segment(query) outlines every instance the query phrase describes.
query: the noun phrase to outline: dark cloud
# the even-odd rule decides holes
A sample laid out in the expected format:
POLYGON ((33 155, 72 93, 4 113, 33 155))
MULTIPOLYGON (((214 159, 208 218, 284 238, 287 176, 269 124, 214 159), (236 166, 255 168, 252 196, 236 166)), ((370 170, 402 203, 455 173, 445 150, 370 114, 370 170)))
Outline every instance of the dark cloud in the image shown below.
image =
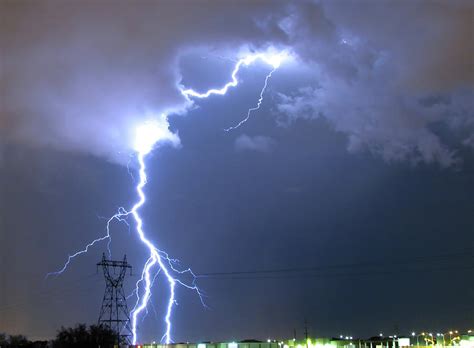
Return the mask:
POLYGON ((446 167, 460 161, 454 149, 429 127, 434 122, 457 123, 464 117, 463 126, 471 129, 459 142, 460 147, 472 137, 472 113, 461 115, 464 110, 472 111, 473 59, 472 23, 473 7, 471 2, 352 2, 344 1, 320 2, 304 1, 292 3, 269 1, 224 2, 210 1, 141 2, 115 1, 83 2, 25 1, 1 1, 2 90, 1 135, 7 141, 85 152, 123 162, 131 150, 134 127, 145 119, 162 112, 185 113, 189 106, 176 88, 182 78, 179 68, 180 57, 196 51, 234 57, 244 50, 276 46, 290 48, 301 64, 294 69, 307 69, 310 77, 295 90, 282 94, 279 109, 292 119, 326 116, 338 130, 348 134, 350 150, 367 148, 389 160, 435 161, 446 167), (435 112, 421 101, 434 95, 452 99, 442 112, 435 112), (461 104, 455 102, 459 95, 465 96, 461 104))
POLYGON ((256 46, 267 45, 281 34, 270 24, 260 27, 257 18, 267 18, 268 3, 262 2, 233 3, 180 1, 176 2, 142 1, 134 4, 128 1, 71 2, 1 1, 2 23, 1 39, 2 59, 2 92, 1 135, 10 141, 51 146, 59 149, 83 151, 112 159, 118 159, 125 153, 129 153, 134 127, 152 114, 171 111, 182 112, 187 106, 177 87, 180 77, 178 69, 178 57, 187 50, 206 46, 208 52, 216 47, 221 51, 252 45, 256 46))
MULTIPOLYGON (((291 38, 301 57, 313 63, 314 68, 307 72, 314 77, 306 85, 288 94, 280 94, 280 101, 277 108, 285 117, 279 120, 284 123, 299 118, 311 119, 321 117, 328 118, 337 130, 348 134, 348 150, 355 151, 366 148, 389 161, 408 160, 415 162, 437 162, 443 166, 450 166, 460 162, 455 149, 444 143, 442 136, 430 127, 439 122, 452 126, 452 131, 456 133, 461 125, 467 128, 471 137, 473 133, 473 99, 473 45, 470 18, 473 13, 472 4, 458 2, 453 4, 437 2, 381 2, 377 3, 343 2, 326 2, 322 7, 325 11, 313 11, 320 20, 300 21, 309 15, 296 16, 287 27, 295 36, 291 38), (326 33, 321 40, 320 33, 326 33)), ((470 142, 458 134, 457 147, 470 142)))
MULTIPOLYGON (((133 128, 139 123, 164 111, 188 116, 169 115, 170 128, 181 136, 181 149, 163 148, 147 156, 147 203, 142 210, 147 235, 197 273, 376 263, 392 265, 387 274, 274 279, 198 279, 211 310, 204 310, 194 293, 179 289, 173 332, 176 341, 225 340, 292 336, 294 327, 301 338, 306 316, 311 335, 339 335, 342 329, 361 336, 392 331, 398 323, 401 333, 430 327, 434 331, 471 325, 472 253, 465 253, 464 247, 473 245, 472 220, 474 125, 472 75, 472 36, 468 27, 473 5, 468 2, 407 1, 403 2, 219 1, 56 1, 0 0, 1 98, 0 109, 0 156, 5 164, 0 171, 0 328, 5 331, 49 339, 61 325, 96 321, 103 294, 103 279, 94 269, 107 245, 98 243, 87 256, 77 258, 63 277, 43 281, 44 274, 60 267, 69 253, 105 232, 105 221, 119 206, 130 207, 136 199, 136 171, 106 161, 128 162, 133 128), (241 128, 227 133, 222 130, 237 123, 254 107, 269 67, 264 64, 244 68, 239 76, 242 84, 227 95, 187 104, 176 86, 180 83, 200 90, 224 84, 239 52, 276 46, 291 50, 293 55, 271 78, 262 105, 241 128), (425 258, 426 263, 396 267, 399 260, 425 258), (462 170, 438 170, 439 165, 452 166, 462 162, 462 170), (439 258, 451 252, 462 256, 439 258), (416 169, 405 163, 421 163, 416 169), (349 313, 360 313, 356 321, 349 313)), ((112 226, 114 258, 126 254, 137 275, 148 257, 135 233, 122 223, 112 226)), ((167 291, 161 278, 152 294, 158 317, 152 309, 139 328, 144 341, 160 339, 167 291)), ((127 278, 127 294, 138 278, 127 278)))

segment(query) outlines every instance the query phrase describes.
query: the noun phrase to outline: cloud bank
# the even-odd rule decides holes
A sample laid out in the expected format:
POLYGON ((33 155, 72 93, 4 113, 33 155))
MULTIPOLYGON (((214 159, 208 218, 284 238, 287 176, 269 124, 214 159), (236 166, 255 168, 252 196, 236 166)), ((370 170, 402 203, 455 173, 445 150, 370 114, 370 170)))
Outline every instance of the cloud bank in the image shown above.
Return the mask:
POLYGON ((450 166, 462 160, 457 156, 456 148, 469 143, 474 130, 473 85, 474 79, 472 30, 469 17, 473 15, 472 3, 455 2, 450 4, 439 2, 384 2, 365 4, 347 2, 343 4, 337 1, 324 4, 319 11, 313 11, 312 17, 319 20, 305 21, 310 25, 302 27, 298 22, 310 13, 310 8, 298 16, 298 12, 287 20, 288 33, 303 58, 307 59, 313 67, 311 72, 314 80, 290 94, 280 94, 277 108, 283 116, 279 120, 281 124, 287 124, 299 118, 325 117, 334 125, 335 129, 348 134, 348 151, 367 149, 389 161, 408 160, 412 162, 438 163, 442 166, 450 166), (458 139, 454 149, 442 141, 447 132, 458 139), (440 125, 445 126, 445 131, 435 130, 440 125))
POLYGON ((300 1, 289 4, 285 1, 147 1, 92 1, 70 2, 59 1, 5 0, 0 3, 1 100, 0 119, 1 141, 32 146, 48 146, 64 151, 75 151, 121 162, 131 153, 135 127, 161 113, 186 113, 190 106, 177 87, 181 80, 178 61, 186 52, 197 50, 236 56, 241 49, 262 49, 273 46, 292 49, 307 77, 296 89, 279 93, 277 100, 278 124, 288 126, 296 119, 327 118, 337 131, 347 134, 349 151, 369 151, 389 161, 435 162, 449 167, 461 160, 457 152, 460 147, 471 149, 474 137, 473 94, 474 73, 473 69, 472 2, 463 1, 445 2, 422 1, 404 2, 382 1, 377 3, 300 1))
POLYGON ((181 79, 178 69, 178 57, 187 50, 204 46, 210 51, 215 47, 222 51, 250 45, 264 46, 283 33, 278 28, 260 27, 257 19, 267 17, 268 3, 243 3, 172 1, 83 1, 79 2, 59 1, 7 1, 0 2, 1 24, 0 44, 2 59, 2 82, 0 134, 4 141, 40 146, 49 146, 62 150, 83 152, 120 161, 122 156, 133 151, 135 127, 154 114, 185 111, 188 105, 176 86, 181 79))

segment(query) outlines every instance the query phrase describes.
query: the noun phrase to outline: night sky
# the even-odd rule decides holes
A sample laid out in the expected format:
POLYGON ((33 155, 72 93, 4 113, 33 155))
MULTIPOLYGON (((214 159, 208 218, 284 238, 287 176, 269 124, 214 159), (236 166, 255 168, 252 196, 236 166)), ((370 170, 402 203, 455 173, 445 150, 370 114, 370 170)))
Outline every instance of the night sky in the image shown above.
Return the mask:
MULTIPOLYGON (((95 266, 106 249, 106 242, 94 246, 89 253, 74 260, 62 277, 44 277, 62 266, 68 255, 104 233, 106 221, 121 206, 130 207, 135 202, 136 166, 132 145, 133 129, 142 122, 166 111, 171 130, 179 135, 180 146, 160 145, 148 156, 147 202, 141 211, 147 234, 162 248, 195 271, 208 308, 203 308, 196 294, 180 287, 174 315, 173 340, 187 341, 282 338, 302 337, 306 318, 311 336, 362 336, 472 328, 474 321, 474 74, 473 3, 468 1, 294 1, 88 1, 62 2, 56 1, 0 0, 0 332, 24 334, 31 338, 52 338, 60 326, 97 322, 105 284, 95 266), (291 56, 272 74, 261 108, 240 128, 226 133, 223 129, 238 123, 255 104, 270 66, 258 62, 241 70, 239 84, 225 95, 189 102, 179 93, 179 85, 202 91, 228 83, 235 62, 243 53, 269 50, 286 50, 291 56)), ((114 223, 112 230, 112 257, 126 256, 135 269, 125 286, 129 294, 148 256, 131 227, 114 223)), ((138 328, 144 341, 159 340, 164 329, 162 320, 167 292, 163 278, 158 277, 148 315, 138 328)))

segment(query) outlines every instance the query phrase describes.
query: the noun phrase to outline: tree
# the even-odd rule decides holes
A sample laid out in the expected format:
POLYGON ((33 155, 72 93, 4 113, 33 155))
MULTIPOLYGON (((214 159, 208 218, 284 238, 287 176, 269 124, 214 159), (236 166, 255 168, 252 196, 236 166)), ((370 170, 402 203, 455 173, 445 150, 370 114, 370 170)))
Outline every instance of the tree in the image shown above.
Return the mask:
POLYGON ((30 347, 32 343, 25 336, 21 335, 7 335, 3 333, 0 333, 0 347, 3 348, 11 348, 26 347, 30 347))
POLYGON ((22 335, 10 335, 9 338, 9 347, 25 347, 30 344, 30 343, 26 337, 22 335))
POLYGON ((2 333, 0 333, 0 347, 2 347, 2 348, 7 346, 8 342, 6 334, 2 333))
POLYGON ((61 327, 57 334, 56 338, 53 342, 53 347, 56 348, 96 347, 105 348, 110 348, 114 346, 116 335, 114 331, 107 327, 100 325, 92 325, 88 327, 84 324, 79 324, 72 328, 67 328, 61 327))

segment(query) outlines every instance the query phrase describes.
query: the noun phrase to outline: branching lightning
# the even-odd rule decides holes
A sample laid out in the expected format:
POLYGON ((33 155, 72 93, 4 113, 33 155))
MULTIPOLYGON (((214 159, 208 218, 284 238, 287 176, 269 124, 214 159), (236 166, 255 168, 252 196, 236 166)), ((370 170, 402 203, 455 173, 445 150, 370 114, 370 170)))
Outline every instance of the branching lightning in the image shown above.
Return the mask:
POLYGON ((234 126, 230 126, 230 127, 224 129, 224 131, 228 132, 230 131, 238 128, 249 120, 251 113, 259 109, 263 101, 263 96, 266 90, 268 83, 268 82, 276 68, 275 68, 270 71, 270 73, 266 76, 263 88, 261 90, 259 98, 257 103, 255 107, 248 109, 246 117, 240 121, 234 126))
POLYGON ((88 252, 89 249, 97 243, 106 240, 108 241, 107 246, 109 256, 111 255, 110 246, 111 239, 110 228, 110 224, 115 220, 122 222, 129 225, 125 218, 129 214, 123 207, 119 207, 117 213, 115 214, 107 220, 106 229, 106 233, 105 235, 94 240, 85 246, 85 248, 74 253, 68 256, 67 260, 61 269, 58 270, 58 271, 47 273, 46 277, 54 275, 59 275, 63 273, 67 268, 72 260, 78 256, 88 252))
MULTIPOLYGON (((133 220, 136 231, 142 244, 147 248, 149 255, 133 291, 126 299, 136 295, 136 302, 131 312, 132 343, 136 344, 138 339, 137 330, 138 319, 143 311, 147 312, 147 307, 151 300, 151 290, 158 275, 162 274, 166 280, 169 288, 169 293, 164 320, 166 326, 161 340, 167 344, 172 342, 171 332, 172 328, 172 314, 173 306, 177 303, 175 297, 176 284, 196 292, 204 306, 203 294, 196 284, 196 276, 190 268, 182 270, 176 268, 180 261, 171 258, 167 253, 157 247, 146 235, 143 228, 143 221, 139 213, 140 208, 146 203, 144 188, 147 182, 146 166, 145 161, 146 157, 158 143, 163 142, 179 143, 179 139, 176 134, 170 132, 166 113, 159 117, 137 127, 134 146, 138 163, 138 183, 135 188, 138 199, 129 211, 121 206, 114 215, 107 220, 105 235, 94 240, 88 244, 82 249, 68 256, 66 261, 60 270, 46 274, 48 276, 62 274, 67 268, 74 258, 86 253, 97 243, 107 240, 107 246, 109 257, 111 253, 110 249, 111 237, 110 229, 112 221, 124 222, 130 229, 129 217, 133 220), (190 283, 181 280, 182 275, 192 279, 190 283)), ((239 82, 237 76, 242 66, 247 66, 259 59, 273 68, 266 77, 264 85, 261 91, 256 106, 248 110, 246 117, 234 126, 224 129, 228 131, 238 128, 248 120, 252 112, 259 109, 263 101, 263 96, 273 72, 279 68, 282 62, 287 56, 286 51, 276 54, 265 53, 251 54, 237 61, 231 75, 231 81, 219 89, 211 89, 202 93, 197 92, 192 89, 181 89, 181 93, 189 100, 193 98, 207 98, 213 95, 225 95, 230 87, 236 87, 239 82)))
POLYGON ((200 93, 192 89, 181 89, 181 92, 189 101, 191 97, 200 99, 209 97, 212 95, 225 95, 231 87, 236 87, 239 83, 237 76, 242 66, 247 66, 258 60, 260 60, 269 65, 273 68, 267 76, 266 76, 263 88, 261 90, 258 101, 256 106, 248 109, 246 117, 235 125, 224 129, 227 132, 238 128, 248 121, 252 112, 258 110, 263 102, 264 94, 268 84, 268 82, 272 75, 280 66, 283 60, 288 57, 287 53, 284 51, 277 54, 261 53, 248 55, 237 61, 231 75, 231 81, 226 84, 220 89, 211 89, 203 93, 200 93))
POLYGON ((175 288, 177 283, 189 289, 196 291, 203 303, 203 296, 201 291, 195 284, 195 276, 191 269, 179 270, 174 267, 176 260, 170 258, 168 254, 159 249, 148 239, 147 239, 143 230, 143 222, 138 212, 139 208, 145 203, 146 199, 143 189, 146 184, 147 180, 145 161, 145 157, 148 152, 146 148, 138 153, 139 171, 139 183, 136 188, 139 200, 132 208, 130 212, 136 223, 136 229, 142 242, 149 250, 150 256, 146 262, 139 280, 136 285, 135 292, 137 296, 137 302, 132 312, 132 341, 134 345, 137 340, 137 331, 136 331, 138 316, 147 306, 151 295, 151 288, 154 281, 151 277, 151 270, 157 265, 160 271, 164 274, 168 282, 170 291, 165 318, 166 328, 162 340, 168 344, 172 341, 171 336, 171 322, 172 308, 175 303, 175 288), (182 274, 189 273, 192 277, 194 281, 190 284, 185 283, 173 276, 173 273, 182 274), (144 283, 144 292, 140 299, 139 292, 140 283, 144 283))

